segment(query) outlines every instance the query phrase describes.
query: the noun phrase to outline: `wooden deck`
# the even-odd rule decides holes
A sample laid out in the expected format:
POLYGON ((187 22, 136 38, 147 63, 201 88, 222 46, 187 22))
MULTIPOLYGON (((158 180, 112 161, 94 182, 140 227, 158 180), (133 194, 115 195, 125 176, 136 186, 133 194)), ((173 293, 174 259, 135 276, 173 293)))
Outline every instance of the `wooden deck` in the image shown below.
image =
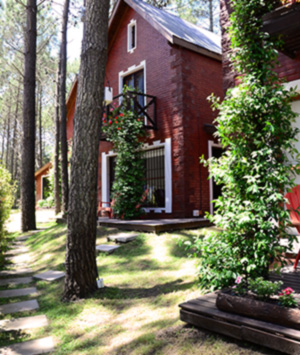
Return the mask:
MULTIPOLYGON (((240 340, 251 342, 260 345, 288 354, 300 355, 300 330, 297 330, 247 317, 225 312, 218 310, 215 304, 217 293, 211 293, 193 300, 180 304, 180 319, 185 322, 194 326, 214 332, 240 340)), ((292 287, 297 293, 297 297, 300 305, 300 270, 299 266, 295 272, 291 266, 284 269, 280 275, 271 273, 270 278, 272 281, 281 280, 285 283, 283 287, 292 287)))
POLYGON ((144 220, 129 220, 111 219, 104 217, 98 218, 98 225, 106 227, 122 229, 124 230, 139 231, 157 233, 175 230, 185 229, 189 229, 207 227, 213 225, 207 219, 203 218, 196 218, 174 219, 166 219, 144 220))

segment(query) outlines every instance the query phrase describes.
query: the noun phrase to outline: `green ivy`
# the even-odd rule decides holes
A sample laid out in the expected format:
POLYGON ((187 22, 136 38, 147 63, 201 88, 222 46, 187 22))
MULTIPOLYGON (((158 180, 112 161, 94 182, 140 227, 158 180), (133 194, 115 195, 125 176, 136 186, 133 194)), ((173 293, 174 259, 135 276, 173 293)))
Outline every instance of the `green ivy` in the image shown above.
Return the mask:
POLYGON ((290 101, 296 94, 294 90, 287 90, 282 86, 274 69, 277 59, 279 42, 262 31, 262 16, 272 10, 277 5, 277 1, 253 0, 232 0, 233 13, 230 18, 231 24, 229 31, 231 42, 231 58, 235 72, 240 74, 236 81, 240 84, 227 92, 224 100, 220 105, 220 100, 212 96, 213 108, 220 110, 216 123, 217 129, 217 137, 226 151, 220 159, 212 158, 204 163, 209 166, 211 174, 218 184, 222 184, 222 196, 215 203, 217 213, 209 218, 223 231, 206 237, 201 244, 202 253, 200 258, 199 275, 200 285, 213 289, 231 285, 239 274, 246 279, 267 275, 269 266, 272 261, 284 262, 283 257, 286 249, 290 249, 294 237, 287 234, 286 229, 290 224, 289 212, 284 210, 284 192, 293 185, 295 174, 299 173, 299 169, 292 167, 291 160, 299 165, 299 156, 294 147, 299 130, 292 127, 296 114, 292 111, 290 101), (280 246, 280 237, 290 239, 287 247, 280 246))
POLYGON ((145 165, 142 156, 142 151, 143 139, 146 135, 143 121, 143 117, 139 117, 136 111, 132 109, 133 105, 133 101, 127 93, 128 89, 126 87, 123 92, 124 96, 124 102, 118 107, 111 110, 107 118, 104 114, 102 130, 105 135, 107 140, 113 143, 114 151, 116 155, 115 180, 112 188, 113 210, 116 217, 124 219, 131 219, 140 217, 142 213, 141 203, 141 199, 144 192, 145 180, 145 165))

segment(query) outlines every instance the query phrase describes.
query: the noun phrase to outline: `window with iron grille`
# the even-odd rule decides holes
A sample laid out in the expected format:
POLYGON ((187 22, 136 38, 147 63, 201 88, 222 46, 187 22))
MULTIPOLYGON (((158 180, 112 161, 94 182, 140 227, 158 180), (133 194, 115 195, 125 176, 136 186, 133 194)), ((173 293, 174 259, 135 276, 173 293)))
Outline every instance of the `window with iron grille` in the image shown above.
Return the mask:
POLYGON ((165 168, 164 147, 161 148, 153 149, 145 151, 143 155, 145 162, 145 191, 147 188, 147 197, 145 202, 143 205, 144 207, 163 208, 165 207, 165 168))
MULTIPOLYGON (((144 190, 147 191, 147 196, 145 202, 143 203, 143 207, 152 208, 165 208, 165 154, 164 147, 161 148, 153 149, 145 151, 143 155, 145 167, 145 183, 144 190)), ((111 157, 109 167, 109 179, 110 193, 111 193, 114 180, 115 180, 115 173, 116 157, 111 157)))

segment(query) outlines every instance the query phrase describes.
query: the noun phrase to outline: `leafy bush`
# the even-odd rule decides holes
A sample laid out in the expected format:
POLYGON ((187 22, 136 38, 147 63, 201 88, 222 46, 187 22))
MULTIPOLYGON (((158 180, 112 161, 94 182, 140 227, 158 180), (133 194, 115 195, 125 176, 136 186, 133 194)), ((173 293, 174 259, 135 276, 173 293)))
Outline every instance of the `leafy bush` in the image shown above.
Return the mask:
POLYGON ((299 129, 291 127, 297 115, 292 111, 290 101, 296 94, 294 90, 287 90, 281 85, 274 68, 277 63, 277 48, 280 43, 261 30, 262 24, 262 16, 276 7, 277 1, 245 0, 231 0, 232 10, 230 32, 232 52, 231 58, 235 71, 240 74, 238 87, 228 90, 222 105, 217 98, 212 97, 213 108, 221 111, 215 122, 217 126, 217 137, 226 151, 220 159, 213 158, 206 162, 217 184, 222 185, 222 195, 215 203, 217 211, 211 219, 222 231, 203 240, 199 269, 200 284, 205 287, 219 288, 233 284, 237 276, 242 275, 246 280, 266 276, 271 261, 277 260, 283 263, 284 251, 292 248, 292 242, 295 237, 287 234, 286 228, 291 225, 288 211, 284 210, 285 199, 283 193, 293 185, 295 174, 299 173, 299 169, 293 167, 290 161, 294 160, 294 166, 299 166, 299 156, 294 146, 299 129), (280 236, 289 239, 289 244, 286 248, 280 245, 280 236))
MULTIPOLYGON (((146 136, 142 117, 138 117, 137 113, 131 109, 133 102, 127 101, 127 104, 122 105, 112 110, 107 118, 104 114, 103 121, 103 127, 102 129, 105 134, 107 139, 113 143, 116 154, 115 181, 112 188, 112 198, 114 202, 113 208, 114 214, 120 218, 129 219, 135 218, 140 216, 142 212, 140 201, 144 192, 145 176, 145 169, 144 162, 142 158, 142 148, 143 142, 142 138, 146 136)), ((125 87, 124 91, 125 99, 127 90, 125 87)))
POLYGON ((5 241, 5 234, 6 236, 4 225, 8 219, 10 214, 10 211, 13 205, 14 201, 15 186, 11 179, 10 173, 0 164, 0 239, 1 257, 5 247, 6 242, 5 241))
POLYGON ((261 277, 258 278, 254 280, 249 280, 249 289, 254 293, 260 298, 265 299, 269 298, 273 295, 277 294, 284 283, 280 281, 274 282, 266 280, 265 280, 261 277))
POLYGON ((38 203, 37 203, 39 208, 50 208, 54 207, 54 199, 53 195, 50 195, 47 199, 43 199, 38 201, 38 203))

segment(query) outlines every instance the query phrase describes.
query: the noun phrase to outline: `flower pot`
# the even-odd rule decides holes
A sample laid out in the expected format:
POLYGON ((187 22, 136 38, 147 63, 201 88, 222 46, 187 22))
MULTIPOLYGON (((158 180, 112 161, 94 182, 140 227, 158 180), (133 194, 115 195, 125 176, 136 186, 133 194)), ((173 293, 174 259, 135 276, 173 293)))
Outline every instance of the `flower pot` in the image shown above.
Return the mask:
POLYGON ((279 305, 250 298, 245 297, 241 297, 229 294, 225 292, 220 292, 217 297, 216 304, 218 309, 226 312, 233 313, 264 321, 281 325, 300 330, 300 309, 296 308, 290 308, 279 306, 279 305))

